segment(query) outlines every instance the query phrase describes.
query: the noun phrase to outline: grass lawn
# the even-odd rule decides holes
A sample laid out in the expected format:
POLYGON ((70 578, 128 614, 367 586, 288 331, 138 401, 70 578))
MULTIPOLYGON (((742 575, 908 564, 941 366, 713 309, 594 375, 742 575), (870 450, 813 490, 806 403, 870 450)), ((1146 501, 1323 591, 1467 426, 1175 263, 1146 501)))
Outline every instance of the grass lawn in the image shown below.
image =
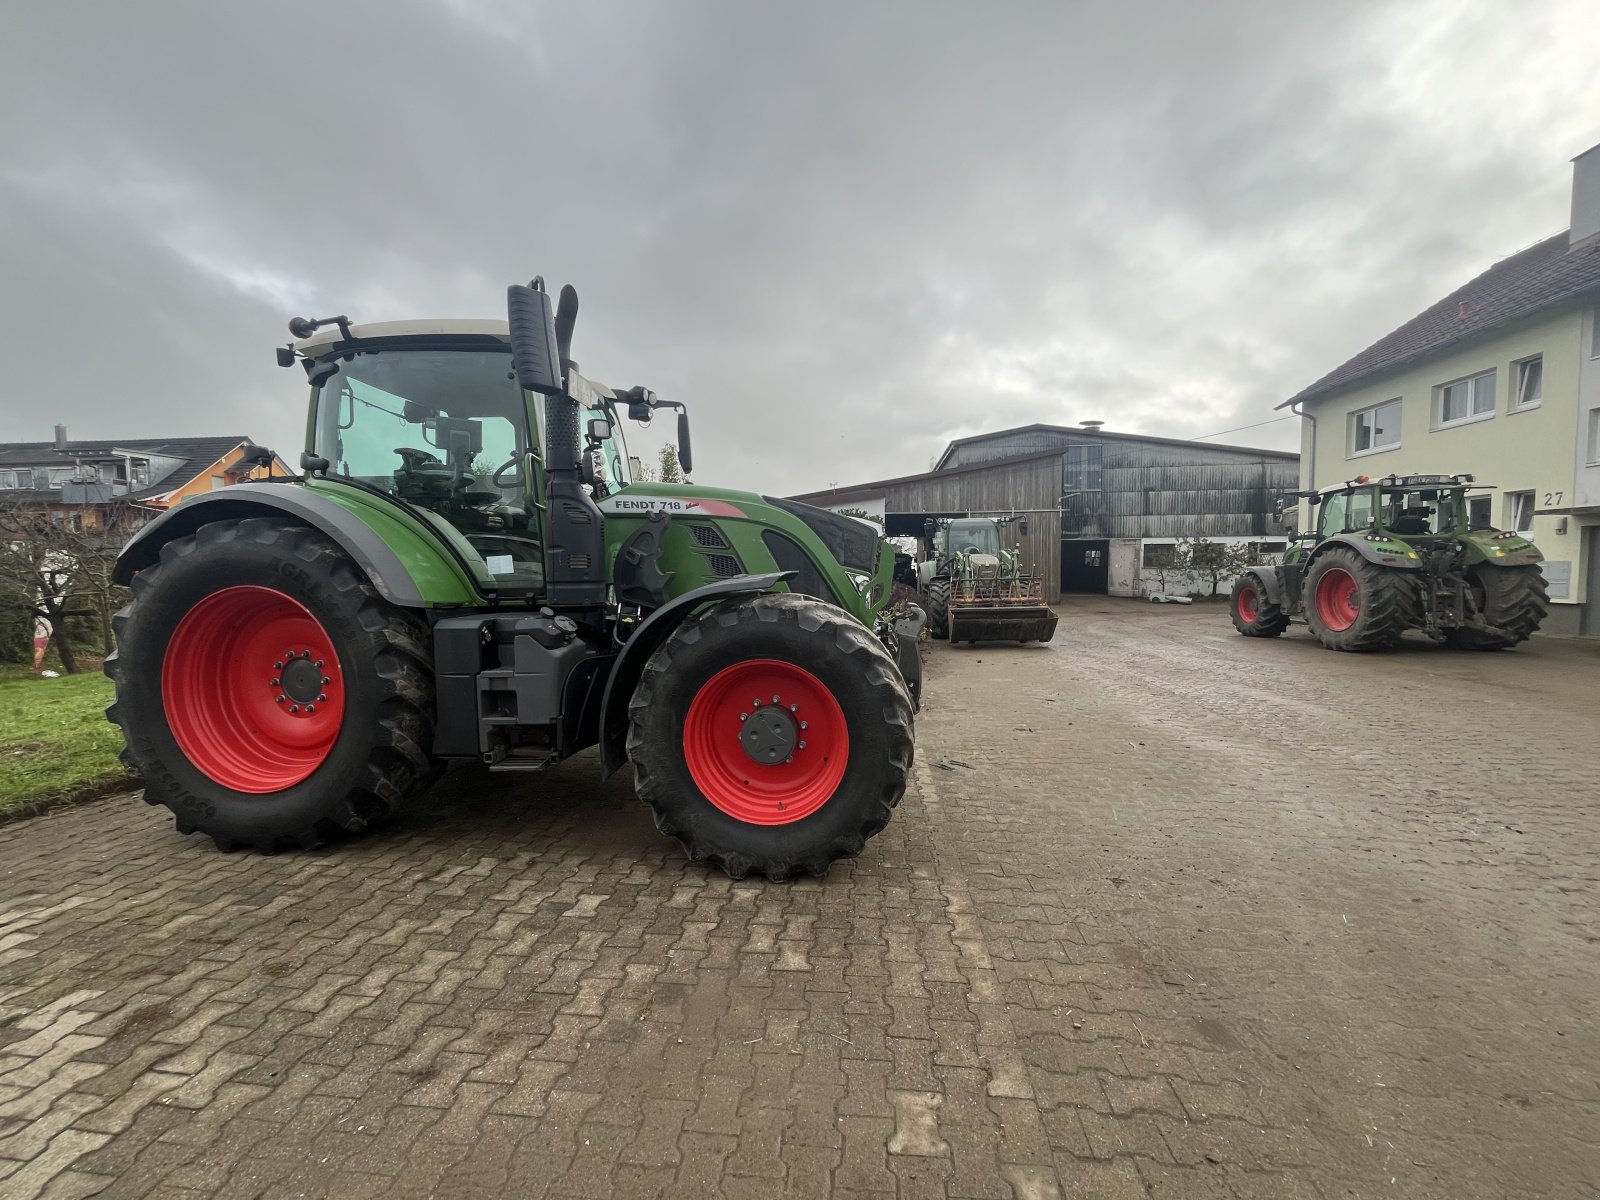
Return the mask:
POLYGON ((136 780, 124 772, 116 757, 122 746, 121 732, 104 719, 104 710, 112 696, 112 683, 96 669, 71 677, 35 679, 25 667, 0 666, 0 820, 121 780, 137 787, 136 780))

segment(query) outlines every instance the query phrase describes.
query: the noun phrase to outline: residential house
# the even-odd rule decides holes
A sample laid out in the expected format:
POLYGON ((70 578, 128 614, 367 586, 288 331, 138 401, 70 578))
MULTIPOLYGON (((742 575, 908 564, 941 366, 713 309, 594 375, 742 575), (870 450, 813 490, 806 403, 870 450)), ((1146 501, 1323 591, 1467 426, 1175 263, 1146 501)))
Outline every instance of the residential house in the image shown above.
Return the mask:
POLYGON ((1600 149, 1599 145, 1575 160, 1571 228, 1502 260, 1280 405, 1303 414, 1301 485, 1318 488, 1364 474, 1469 473, 1492 487, 1470 499, 1472 523, 1515 530, 1533 539, 1547 557, 1543 567, 1553 604, 1544 632, 1600 636, 1600 149))
POLYGON ((259 449, 245 436, 70 441, 64 426, 57 425, 52 442, 0 443, 0 501, 42 503, 57 515, 89 529, 104 528, 112 511, 130 514, 136 523, 197 494, 268 474, 289 475, 288 465, 275 456, 263 466, 259 449))

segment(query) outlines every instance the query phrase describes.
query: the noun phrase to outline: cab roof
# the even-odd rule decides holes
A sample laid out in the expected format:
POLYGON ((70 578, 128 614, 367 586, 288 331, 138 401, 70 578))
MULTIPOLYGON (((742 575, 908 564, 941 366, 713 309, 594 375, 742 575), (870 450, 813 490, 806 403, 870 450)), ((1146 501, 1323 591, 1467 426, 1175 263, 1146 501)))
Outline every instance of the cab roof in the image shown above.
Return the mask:
MULTIPOLYGON (((418 320, 371 323, 350 326, 351 342, 408 337, 489 337, 510 343, 508 322, 501 320, 456 319, 422 319, 418 320)), ((326 325, 308 338, 296 340, 293 344, 294 350, 312 357, 331 346, 348 343, 337 325, 326 325)))

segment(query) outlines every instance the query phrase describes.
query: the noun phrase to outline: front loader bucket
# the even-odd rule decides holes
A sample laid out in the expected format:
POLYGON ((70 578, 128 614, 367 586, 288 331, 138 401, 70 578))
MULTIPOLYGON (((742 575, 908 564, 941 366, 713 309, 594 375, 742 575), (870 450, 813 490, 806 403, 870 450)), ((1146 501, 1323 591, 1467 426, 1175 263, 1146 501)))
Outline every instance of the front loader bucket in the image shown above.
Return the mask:
POLYGON ((1042 604, 1016 605, 957 605, 949 609, 949 636, 951 642, 1050 642, 1056 628, 1058 617, 1049 607, 1042 604))

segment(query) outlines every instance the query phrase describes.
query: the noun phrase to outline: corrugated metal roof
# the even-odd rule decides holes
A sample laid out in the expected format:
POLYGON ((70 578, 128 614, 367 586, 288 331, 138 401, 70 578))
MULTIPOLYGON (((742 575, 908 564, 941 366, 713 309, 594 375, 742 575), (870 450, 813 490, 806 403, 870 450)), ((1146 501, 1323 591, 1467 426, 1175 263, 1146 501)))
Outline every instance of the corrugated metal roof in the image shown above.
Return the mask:
POLYGON ((1281 404, 1278 408, 1321 398, 1557 306, 1600 293, 1600 243, 1571 248, 1565 230, 1499 262, 1281 404))
POLYGON ((1078 426, 1064 426, 1040 423, 1027 425, 973 435, 951 441, 935 465, 935 470, 943 469, 945 464, 958 449, 1001 438, 1036 432, 1071 436, 1088 441, 1145 442, 1176 446, 1195 446, 1220 451, 1284 458, 1298 458, 1297 452, 1269 450, 1187 439, 1178 439, 1143 434, 1115 432, 1078 426))

